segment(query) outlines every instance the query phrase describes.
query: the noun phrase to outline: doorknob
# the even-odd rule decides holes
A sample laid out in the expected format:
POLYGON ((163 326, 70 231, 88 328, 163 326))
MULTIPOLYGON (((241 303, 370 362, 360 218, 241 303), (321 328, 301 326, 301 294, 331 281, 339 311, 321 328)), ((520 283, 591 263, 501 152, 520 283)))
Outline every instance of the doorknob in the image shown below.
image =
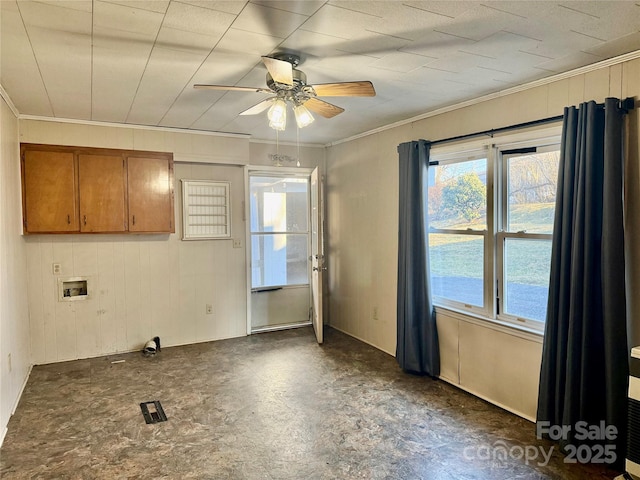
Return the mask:
POLYGON ((312 270, 315 271, 326 271, 327 269, 327 267, 312 267, 312 270))

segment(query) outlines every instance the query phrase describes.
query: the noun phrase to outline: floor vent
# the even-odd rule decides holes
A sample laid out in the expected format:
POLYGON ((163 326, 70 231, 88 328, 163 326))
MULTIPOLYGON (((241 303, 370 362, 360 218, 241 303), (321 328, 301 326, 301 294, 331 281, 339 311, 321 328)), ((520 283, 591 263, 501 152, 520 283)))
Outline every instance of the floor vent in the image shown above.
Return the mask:
POLYGON ((140 403, 140 407, 143 415, 147 424, 153 424, 161 422, 167 421, 166 415, 161 405, 160 401, 150 401, 146 402, 140 403))

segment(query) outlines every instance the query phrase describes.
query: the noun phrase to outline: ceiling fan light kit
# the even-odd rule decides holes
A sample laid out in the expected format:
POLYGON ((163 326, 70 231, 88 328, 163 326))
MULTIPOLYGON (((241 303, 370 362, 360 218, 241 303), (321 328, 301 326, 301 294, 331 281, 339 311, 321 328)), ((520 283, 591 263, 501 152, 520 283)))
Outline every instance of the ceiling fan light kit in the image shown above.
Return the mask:
POLYGON ((283 98, 277 98, 273 103, 269 110, 267 115, 269 120, 269 125, 272 129, 283 131, 286 127, 286 122, 287 104, 283 98))
POLYGON ((286 112, 288 104, 292 105, 298 128, 302 128, 313 122, 314 118, 310 110, 326 118, 331 118, 343 112, 344 109, 318 98, 320 96, 375 96, 375 89, 370 81, 344 82, 313 85, 307 84, 307 78, 305 73, 295 68, 300 62, 300 56, 289 53, 278 53, 271 57, 263 56, 262 61, 267 69, 266 82, 268 88, 194 84, 195 89, 206 89, 263 93, 270 93, 276 95, 266 99, 244 111, 239 115, 252 115, 259 114, 268 108, 269 127, 281 131, 286 129, 286 112))

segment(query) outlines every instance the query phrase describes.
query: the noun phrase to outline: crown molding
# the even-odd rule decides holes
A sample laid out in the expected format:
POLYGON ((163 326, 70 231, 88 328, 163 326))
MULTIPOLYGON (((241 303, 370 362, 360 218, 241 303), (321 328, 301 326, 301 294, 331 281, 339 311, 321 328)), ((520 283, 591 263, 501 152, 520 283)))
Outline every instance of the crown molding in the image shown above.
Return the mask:
POLYGON ((17 109, 6 91, 3 87, 4 86, 0 85, 0 97, 2 97, 6 103, 13 113, 16 118, 19 118, 19 113, 17 109))
POLYGON ((155 126, 109 122, 63 118, 41 116, 25 115, 18 115, 19 120, 40 121, 75 124, 104 127, 123 128, 142 130, 166 132, 179 133, 184 133, 200 135, 211 136, 234 138, 250 138, 250 134, 230 133, 180 128, 155 126))
POLYGON ((273 140, 269 140, 261 139, 251 138, 249 143, 262 144, 276 145, 285 146, 291 146, 295 147, 300 146, 300 147, 319 148, 325 148, 325 144, 311 143, 299 143, 287 141, 286 142, 280 141, 277 142, 273 140))
POLYGON ((640 50, 636 50, 628 53, 565 72, 557 74, 520 85, 512 87, 462 102, 440 108, 417 116, 380 127, 349 137, 326 144, 325 146, 329 147, 352 141, 361 138, 429 118, 494 99, 513 94, 566 79, 640 58, 640 50))

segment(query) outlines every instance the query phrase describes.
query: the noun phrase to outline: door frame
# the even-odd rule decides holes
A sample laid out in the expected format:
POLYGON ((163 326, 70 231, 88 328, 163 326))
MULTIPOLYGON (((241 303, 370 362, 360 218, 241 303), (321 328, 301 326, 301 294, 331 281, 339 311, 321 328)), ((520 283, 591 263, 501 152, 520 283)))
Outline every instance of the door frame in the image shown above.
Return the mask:
MULTIPOLYGON (((244 188, 245 192, 244 199, 243 218, 245 221, 245 243, 246 285, 246 319, 247 317, 246 331, 247 335, 252 335, 252 325, 251 302, 251 282, 252 278, 251 273, 251 232, 250 191, 249 178, 251 174, 260 173, 264 173, 268 175, 279 174, 295 176, 307 178, 310 183, 310 178, 313 168, 301 167, 284 167, 253 165, 245 165, 244 170, 244 188)), ((291 328, 291 326, 284 325, 281 327, 276 327, 275 329, 291 328)), ((311 207, 309 203, 309 211, 311 207)))

